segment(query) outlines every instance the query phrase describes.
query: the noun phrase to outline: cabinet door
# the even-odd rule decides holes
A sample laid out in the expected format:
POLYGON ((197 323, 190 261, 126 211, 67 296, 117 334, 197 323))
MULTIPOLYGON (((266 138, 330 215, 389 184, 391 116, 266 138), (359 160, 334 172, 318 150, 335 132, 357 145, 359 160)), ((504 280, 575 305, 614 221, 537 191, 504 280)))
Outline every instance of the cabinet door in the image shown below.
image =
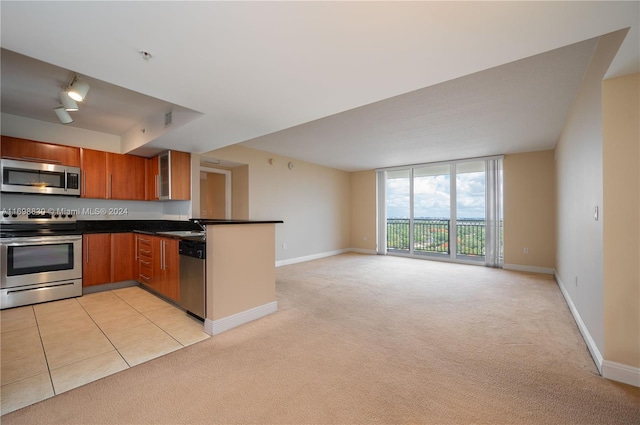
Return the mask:
POLYGON ((146 165, 146 187, 145 200, 159 200, 159 176, 158 157, 151 158, 147 158, 145 161, 146 165))
POLYGON ((113 233, 111 236, 111 282, 118 282, 130 280, 135 280, 137 277, 135 255, 135 241, 133 233, 113 233))
POLYGON ((157 237, 152 237, 153 259, 152 263, 153 271, 153 278, 150 286, 159 293, 163 294, 164 280, 164 259, 163 255, 164 251, 164 245, 162 242, 163 238, 157 237))
POLYGON ((102 151, 87 149, 82 148, 80 153, 81 157, 82 181, 81 197, 87 198, 107 199, 107 176, 106 163, 107 153, 102 151))
POLYGON ((105 234, 93 234, 83 235, 83 287, 102 284, 111 282, 111 235, 107 233, 105 234))
POLYGON ((191 196, 191 188, 190 184, 191 178, 191 161, 190 154, 188 153, 176 151, 170 151, 171 175, 171 190, 170 199, 175 200, 190 200, 191 196))
POLYGON ((130 200, 145 200, 145 158, 129 155, 107 153, 108 187, 109 188, 107 196, 109 199, 130 200))
POLYGON ((4 158, 66 165, 76 167, 80 167, 80 161, 79 148, 68 146, 39 142, 25 139, 3 136, 1 136, 0 155, 4 158))
POLYGON ((174 151, 168 151, 158 156, 159 170, 159 198, 165 200, 190 200, 190 195, 191 187, 190 183, 191 179, 191 161, 189 153, 174 151))
POLYGON ((178 302, 180 297, 179 276, 179 255, 178 240, 171 238, 163 238, 163 262, 162 293, 166 296, 178 302))

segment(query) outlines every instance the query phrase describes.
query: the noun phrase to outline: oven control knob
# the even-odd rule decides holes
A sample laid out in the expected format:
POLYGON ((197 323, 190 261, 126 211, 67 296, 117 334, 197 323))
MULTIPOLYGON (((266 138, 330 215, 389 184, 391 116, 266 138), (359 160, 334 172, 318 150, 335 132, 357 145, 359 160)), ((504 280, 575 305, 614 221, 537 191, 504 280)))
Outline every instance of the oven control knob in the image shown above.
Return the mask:
POLYGON ((15 213, 10 215, 14 218, 17 218, 18 215, 15 213))
POLYGON ((67 216, 64 214, 62 214, 61 217, 64 218, 67 216))
POLYGON ((54 214, 54 218, 58 218, 60 216, 58 214, 54 214))
POLYGON ((7 213, 3 213, 3 217, 7 218, 8 216, 9 218, 9 214, 7 213))
POLYGON ((72 218, 72 215, 70 214, 66 216, 69 218, 72 218))

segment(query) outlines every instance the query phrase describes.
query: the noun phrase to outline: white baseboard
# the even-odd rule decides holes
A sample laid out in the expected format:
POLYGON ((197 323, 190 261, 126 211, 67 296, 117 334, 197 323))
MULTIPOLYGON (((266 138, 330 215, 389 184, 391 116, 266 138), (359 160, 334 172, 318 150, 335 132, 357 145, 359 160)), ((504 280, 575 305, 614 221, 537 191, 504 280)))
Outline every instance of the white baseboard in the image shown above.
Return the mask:
POLYGON ((352 252, 370 255, 376 255, 378 254, 376 250, 366 249, 356 248, 352 248, 347 251, 352 252))
POLYGON ((602 376, 605 378, 635 386, 640 388, 640 368, 630 366, 606 360, 603 361, 602 376))
POLYGON ((204 328, 206 333, 213 336, 221 333, 233 328, 274 313, 277 311, 277 301, 274 301, 260 306, 216 320, 205 319, 204 328))
POLYGON ((569 308, 576 322, 591 355, 601 376, 603 373, 603 357, 588 330, 575 306, 570 297, 568 292, 558 274, 554 273, 555 278, 569 308))
POLYGON ((554 275, 556 271, 552 268, 548 268, 532 266, 513 264, 503 264, 503 270, 509 270, 527 272, 554 275))
POLYGON ((299 263, 313 260, 328 257, 345 253, 352 251, 349 249, 342 249, 338 250, 320 253, 307 256, 294 258, 285 260, 276 261, 276 267, 279 267, 299 263))

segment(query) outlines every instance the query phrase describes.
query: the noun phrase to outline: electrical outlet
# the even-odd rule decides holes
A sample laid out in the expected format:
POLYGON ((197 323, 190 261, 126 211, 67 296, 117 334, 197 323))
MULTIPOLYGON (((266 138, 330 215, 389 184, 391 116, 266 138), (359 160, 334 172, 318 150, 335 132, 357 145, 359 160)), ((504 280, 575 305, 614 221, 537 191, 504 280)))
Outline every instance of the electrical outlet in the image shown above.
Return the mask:
POLYGON ((285 250, 287 249, 287 247, 286 243, 282 243, 282 249, 285 250))
POLYGON ((525 253, 523 254, 528 254, 529 252, 529 250, 526 246, 523 251, 525 253))

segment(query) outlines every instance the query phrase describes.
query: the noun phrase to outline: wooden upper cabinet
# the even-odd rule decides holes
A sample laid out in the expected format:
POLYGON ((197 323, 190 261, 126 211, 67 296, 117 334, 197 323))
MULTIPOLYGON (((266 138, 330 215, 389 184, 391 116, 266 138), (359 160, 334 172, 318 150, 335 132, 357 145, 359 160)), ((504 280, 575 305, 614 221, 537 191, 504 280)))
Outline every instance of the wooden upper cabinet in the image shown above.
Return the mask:
POLYGON ((157 156, 152 158, 148 158, 145 160, 146 164, 146 187, 145 200, 155 201, 159 200, 159 187, 158 160, 157 156))
POLYGON ((174 151, 168 151, 158 156, 159 176, 159 198, 163 200, 191 200, 191 158, 189 153, 174 151))
POLYGON ((107 181, 106 160, 107 154, 106 152, 82 148, 80 153, 81 159, 82 182, 81 183, 81 197, 90 198, 107 199, 107 181))
POLYGON ((108 190, 107 199, 130 200, 145 200, 145 158, 136 156, 111 153, 107 153, 107 184, 108 190))
POLYGON ((40 142, 24 139, 5 136, 1 136, 0 151, 0 156, 3 158, 35 162, 50 163, 78 167, 80 166, 80 148, 40 142))

